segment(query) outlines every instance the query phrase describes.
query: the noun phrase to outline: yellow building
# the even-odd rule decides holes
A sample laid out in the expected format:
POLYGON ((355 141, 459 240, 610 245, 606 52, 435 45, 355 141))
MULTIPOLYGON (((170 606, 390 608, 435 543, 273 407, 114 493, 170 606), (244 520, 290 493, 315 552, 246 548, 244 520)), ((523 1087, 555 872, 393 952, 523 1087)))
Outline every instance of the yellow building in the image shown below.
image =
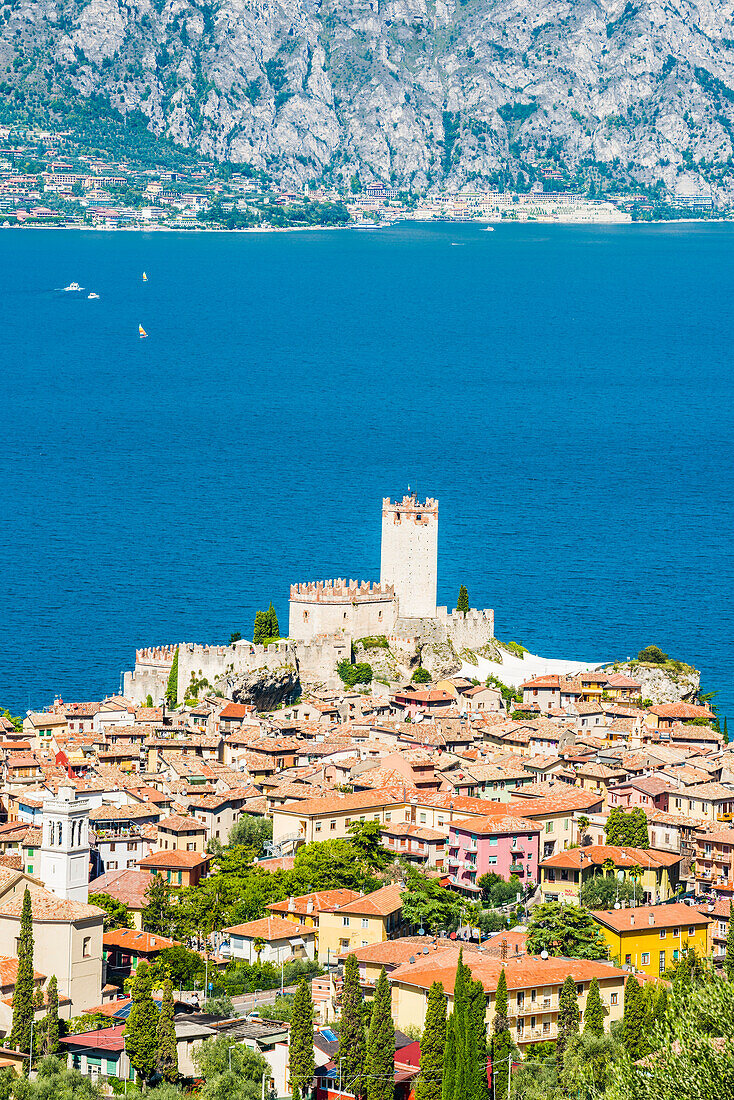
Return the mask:
POLYGON ((268 910, 278 917, 315 930, 316 944, 318 948, 319 936, 319 924, 323 914, 333 912, 339 907, 358 900, 362 897, 361 893, 345 888, 335 889, 315 892, 300 896, 293 896, 267 906, 268 910))
POLYGON ((543 902, 567 902, 578 904, 581 886, 589 879, 597 875, 611 873, 620 881, 628 880, 637 884, 640 899, 644 904, 665 901, 673 894, 678 881, 678 871, 681 858, 679 854, 659 851, 654 852, 635 848, 593 844, 563 851, 543 860, 540 865, 540 883, 543 902))
POLYGON ((592 913, 609 947, 611 958, 619 965, 627 965, 654 977, 661 975, 667 968, 680 959, 687 950, 694 949, 698 956, 709 955, 709 928, 711 918, 680 902, 668 905, 646 906, 607 911, 596 911, 592 913))
MULTIPOLYGON (((610 963, 567 958, 543 958, 524 956, 503 960, 474 950, 464 952, 463 962, 470 967, 474 981, 481 980, 487 997, 486 1020, 490 1033, 495 1012, 496 992, 501 970, 505 970, 508 993, 508 1014, 511 1037, 522 1051, 529 1044, 555 1040, 558 1035, 559 995, 565 979, 570 975, 576 983, 582 1030, 587 997, 592 979, 596 977, 604 1007, 606 1029, 623 1015, 624 983, 628 974, 610 963)), ((454 983, 459 951, 457 946, 445 948, 429 943, 427 956, 418 948, 413 960, 397 967, 388 976, 392 989, 392 1010, 396 1026, 403 1030, 410 1025, 424 1028, 429 987, 435 981, 440 981, 447 992, 447 1011, 452 1012, 454 983)))
POLYGON ((399 886, 391 884, 337 908, 330 912, 322 912, 319 919, 318 954, 319 962, 328 964, 335 963, 339 955, 396 937, 400 934, 403 925, 401 892, 399 886))

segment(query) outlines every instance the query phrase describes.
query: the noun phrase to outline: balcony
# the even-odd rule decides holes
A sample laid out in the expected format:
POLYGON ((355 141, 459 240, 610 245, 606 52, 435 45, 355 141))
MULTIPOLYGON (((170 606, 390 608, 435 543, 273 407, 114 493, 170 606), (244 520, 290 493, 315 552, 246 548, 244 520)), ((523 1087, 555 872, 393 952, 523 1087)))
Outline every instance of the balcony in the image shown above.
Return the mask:
POLYGON ((459 863, 458 856, 450 855, 448 859, 448 866, 458 867, 459 863))
POLYGON ((476 842, 468 842, 465 847, 464 850, 466 854, 477 854, 477 846, 476 842))
POLYGON ((525 869, 523 863, 513 863, 510 867, 511 874, 523 875, 525 869))
POLYGON ((524 855, 524 849, 517 843, 513 843, 510 850, 512 854, 524 855))

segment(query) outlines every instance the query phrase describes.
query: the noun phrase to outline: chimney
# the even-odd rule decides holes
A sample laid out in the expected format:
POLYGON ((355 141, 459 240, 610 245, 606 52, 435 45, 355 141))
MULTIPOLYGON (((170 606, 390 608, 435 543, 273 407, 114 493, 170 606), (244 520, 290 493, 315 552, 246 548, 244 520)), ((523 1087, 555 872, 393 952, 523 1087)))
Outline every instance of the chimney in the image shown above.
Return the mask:
POLYGON ((634 926, 635 922, 635 919, 634 914, 631 914, 630 918, 630 922, 631 926, 634 926))
POLYGON ((290 895, 288 903, 288 912, 295 912, 295 898, 290 895))
POLYGON ((649 913, 649 925, 651 926, 655 924, 655 917, 653 913, 649 913))
POLYGON ((314 908, 314 904, 312 899, 307 900, 306 911, 309 915, 310 914, 312 913, 314 908))

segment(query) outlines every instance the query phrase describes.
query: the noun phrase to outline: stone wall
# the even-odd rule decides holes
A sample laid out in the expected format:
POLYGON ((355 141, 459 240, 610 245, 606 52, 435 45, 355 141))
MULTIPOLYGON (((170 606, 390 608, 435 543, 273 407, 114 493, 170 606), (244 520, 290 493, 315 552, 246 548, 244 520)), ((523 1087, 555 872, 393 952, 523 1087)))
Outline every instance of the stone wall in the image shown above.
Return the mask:
POLYGON ((458 652, 464 649, 478 649, 494 637, 494 613, 492 609, 470 609, 466 615, 456 610, 449 612, 446 607, 437 608, 437 621, 446 633, 446 637, 452 641, 458 652))
POLYGON ((289 610, 289 637, 299 641, 309 641, 315 638, 340 632, 356 638, 389 632, 393 629, 397 614, 397 604, 392 586, 342 580, 332 580, 291 586, 289 610))
POLYGON ((421 503, 413 496, 406 496, 399 503, 384 499, 382 512, 381 583, 393 585, 402 616, 431 618, 436 614, 437 567, 438 501, 430 498, 421 503))

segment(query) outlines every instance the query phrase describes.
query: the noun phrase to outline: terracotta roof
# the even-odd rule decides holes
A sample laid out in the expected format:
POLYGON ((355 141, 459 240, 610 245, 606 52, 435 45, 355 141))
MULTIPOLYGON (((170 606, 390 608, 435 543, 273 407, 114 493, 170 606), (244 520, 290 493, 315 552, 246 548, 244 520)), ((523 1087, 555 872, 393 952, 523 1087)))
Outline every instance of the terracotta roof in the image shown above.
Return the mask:
POLYGON ((384 835, 388 835, 398 837, 407 837, 432 842, 445 843, 446 839, 446 834, 442 832, 422 826, 406 822, 398 823, 392 824, 388 824, 381 827, 381 831, 384 835))
POLYGON ((249 704, 243 705, 230 702, 220 712, 219 717, 224 719, 241 718, 252 715, 254 711, 253 705, 249 704))
POLYGON ((362 896, 338 908, 339 913, 362 915, 386 916, 402 908, 401 891, 399 885, 389 884, 367 895, 362 896))
POLYGON ((699 718, 703 717, 711 719, 715 717, 713 713, 708 707, 695 705, 682 702, 657 705, 649 708, 651 713, 659 717, 691 719, 699 718))
MULTIPOLYGON (((621 986, 627 976, 625 971, 605 963, 571 958, 550 958, 546 960, 533 956, 503 959, 472 952, 464 955, 464 962, 470 967, 474 980, 481 980, 486 992, 495 992, 500 973, 504 967, 508 989, 512 990, 561 985, 569 975, 578 983, 589 982, 595 977, 600 981, 616 979, 621 986)), ((390 974, 390 982, 400 982, 421 988, 429 988, 434 981, 441 981, 445 989, 453 989, 459 950, 458 946, 418 958, 415 964, 405 963, 390 974)))
POLYGON ((274 872, 280 870, 293 870, 295 863, 295 856, 286 856, 284 857, 279 857, 257 861, 253 866, 260 869, 270 872, 274 872))
MULTIPOLYGON (((33 921, 48 922, 65 922, 97 917, 101 920, 104 915, 103 910, 95 906, 71 900, 61 899, 43 887, 29 880, 27 884, 31 899, 33 921)), ((20 917, 23 903, 23 892, 14 897, 0 900, 0 915, 5 916, 20 917)))
MULTIPOLYGON (((18 967, 18 958, 0 955, 0 986, 5 987, 10 986, 14 986, 17 979, 18 967)), ((45 975, 34 970, 34 981, 42 981, 45 977, 45 975)))
POLYGON ((128 929, 117 929, 103 935, 103 947, 119 947, 134 953, 150 953, 164 950, 177 945, 179 941, 156 935, 151 933, 128 929))
POLYGON ((542 830, 538 824, 527 819, 510 815, 491 815, 483 818, 471 818, 450 822, 450 829, 469 831, 477 834, 492 835, 499 833, 524 833, 531 832, 538 833, 542 830))
POLYGON ((210 861, 212 856, 195 852, 187 852, 175 850, 159 850, 139 860, 138 867, 149 868, 192 869, 210 861))
POLYGON ((200 832, 205 831, 206 827, 202 822, 192 816, 184 815, 172 815, 163 819, 158 822, 158 829, 170 832, 183 834, 193 832, 200 832))
POLYGON ((300 937, 304 934, 314 934, 314 930, 302 925, 276 917, 266 917, 251 922, 223 929, 223 931, 233 935, 251 939, 261 938, 269 942, 300 937))
POLYGON ((109 1051, 124 1051, 124 1036, 125 1024, 94 1031, 69 1035, 58 1040, 62 1043, 70 1046, 104 1050, 109 1051))
POLYGON ((663 866, 670 866, 680 861, 680 854, 644 850, 628 846, 590 845, 582 848, 568 849, 558 853, 542 861, 540 866, 551 868, 559 867, 577 869, 582 866, 587 867, 591 865, 600 866, 608 859, 612 859, 616 867, 621 868, 638 865, 644 869, 656 869, 663 866))
POLYGON ((89 893, 105 893, 133 909, 141 909, 147 904, 146 893, 151 884, 151 877, 150 872, 132 869, 126 869, 109 871, 90 882, 89 887, 89 893))
POLYGON ((624 909, 605 911, 593 911, 592 915, 597 922, 617 931, 633 931, 643 932, 652 927, 659 929, 667 929, 671 927, 705 926, 711 923, 711 918, 682 903, 674 903, 654 906, 638 906, 633 909, 624 909))
POLYGON ((267 908, 274 912, 292 912, 300 916, 304 916, 324 912, 332 912, 336 909, 360 898, 360 894, 356 891, 344 888, 335 889, 316 892, 269 904, 267 908), (311 909, 307 908, 310 901, 311 909), (290 908, 292 901, 294 908, 290 908))

